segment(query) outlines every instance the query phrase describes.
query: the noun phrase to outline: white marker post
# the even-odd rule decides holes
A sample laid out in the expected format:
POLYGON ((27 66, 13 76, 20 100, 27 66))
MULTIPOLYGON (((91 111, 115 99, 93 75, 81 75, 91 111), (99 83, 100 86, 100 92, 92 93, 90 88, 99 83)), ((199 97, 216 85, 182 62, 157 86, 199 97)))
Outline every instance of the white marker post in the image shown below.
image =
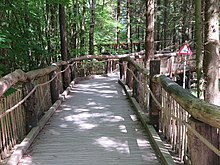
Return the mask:
POLYGON ((186 67, 187 61, 187 57, 188 56, 184 55, 184 61, 183 74, 183 86, 184 90, 186 86, 186 67))
POLYGON ((193 54, 191 50, 190 49, 189 45, 188 44, 184 44, 180 49, 178 53, 178 54, 183 55, 184 55, 184 59, 183 74, 183 86, 184 90, 186 86, 186 69, 187 59, 187 55, 192 55, 193 54))

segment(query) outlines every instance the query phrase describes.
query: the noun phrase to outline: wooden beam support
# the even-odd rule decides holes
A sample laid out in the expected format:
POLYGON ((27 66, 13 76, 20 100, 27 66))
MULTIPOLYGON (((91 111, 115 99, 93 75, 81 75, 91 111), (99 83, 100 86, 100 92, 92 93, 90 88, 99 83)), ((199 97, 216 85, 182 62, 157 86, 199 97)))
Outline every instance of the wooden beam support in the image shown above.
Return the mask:
MULTIPOLYGON (((152 81, 152 79, 155 75, 160 74, 160 60, 151 60, 150 63, 150 88, 152 92, 158 101, 159 102, 161 103, 161 90, 160 86, 156 83, 152 81)), ((151 123, 154 127, 157 132, 159 131, 159 120, 160 108, 153 99, 152 95, 151 97, 150 95, 149 109, 150 121, 151 123)))

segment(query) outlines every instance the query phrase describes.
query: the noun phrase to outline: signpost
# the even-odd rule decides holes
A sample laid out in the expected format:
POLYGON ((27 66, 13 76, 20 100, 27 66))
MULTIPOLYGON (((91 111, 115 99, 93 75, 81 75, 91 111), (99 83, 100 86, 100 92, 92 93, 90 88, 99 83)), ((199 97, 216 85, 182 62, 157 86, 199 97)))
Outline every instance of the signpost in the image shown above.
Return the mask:
POLYGON ((183 44, 178 52, 178 54, 183 55, 184 56, 184 60, 183 73, 183 87, 185 90, 186 82, 185 84, 186 78, 186 69, 187 59, 187 55, 192 55, 193 54, 188 44, 184 44, 184 46, 183 44))

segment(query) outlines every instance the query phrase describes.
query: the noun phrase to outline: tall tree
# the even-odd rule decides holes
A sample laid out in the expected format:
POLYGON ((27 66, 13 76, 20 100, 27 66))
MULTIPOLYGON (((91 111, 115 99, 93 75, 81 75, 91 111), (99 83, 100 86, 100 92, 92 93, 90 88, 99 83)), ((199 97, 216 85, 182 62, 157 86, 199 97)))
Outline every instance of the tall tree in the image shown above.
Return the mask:
POLYGON ((120 41, 120 29, 119 25, 120 19, 121 5, 121 0, 117 0, 117 19, 116 17, 117 21, 117 26, 116 33, 117 31, 116 41, 118 45, 120 41))
POLYGON ((131 37, 131 0, 127 0, 127 39, 128 49, 130 53, 130 49, 131 37))
POLYGON ((80 32, 79 36, 80 44, 80 51, 82 52, 79 52, 83 55, 84 55, 85 45, 85 21, 86 5, 86 0, 82 0, 82 4, 81 5, 82 7, 80 15, 81 15, 80 20, 80 32))
POLYGON ((59 17, 60 27, 60 31, 61 47, 61 52, 62 60, 67 61, 69 59, 68 54, 68 46, 67 35, 66 24, 66 20, 65 7, 61 4, 59 4, 59 17))
POLYGON ((204 58, 203 65, 204 77, 206 82, 204 98, 210 103, 217 104, 219 101, 218 95, 219 95, 218 83, 219 63, 219 23, 218 19, 219 11, 218 0, 206 0, 205 3, 205 33, 204 58))
POLYGON ((95 23, 95 15, 96 9, 95 11, 96 7, 96 0, 92 0, 90 5, 91 7, 91 20, 89 34, 89 54, 92 55, 94 54, 94 39, 95 23))
POLYGON ((168 31, 168 16, 169 2, 168 0, 164 0, 164 11, 163 15, 164 19, 163 26, 163 48, 166 49, 167 49, 168 43, 167 45, 168 39, 168 34, 169 36, 168 31))
MULTIPOLYGON (((71 38, 72 44, 72 49, 75 50, 77 49, 77 34, 78 30, 77 28, 77 24, 78 18, 77 20, 78 16, 78 0, 74 0, 73 3, 74 4, 73 7, 73 17, 72 30, 72 34, 74 35, 70 36, 73 38, 71 38)), ((75 52, 76 54, 76 51, 75 52)))
POLYGON ((154 6, 155 0, 146 0, 146 29, 145 46, 145 64, 149 59, 153 58, 154 54, 154 6))
POLYGON ((157 0, 157 4, 156 11, 157 9, 156 14, 157 12, 156 17, 156 27, 155 32, 156 32, 155 36, 156 42, 156 50, 160 50, 161 49, 160 45, 161 45, 159 41, 160 41, 161 35, 160 33, 161 29, 160 24, 161 24, 160 20, 161 14, 160 15, 161 11, 161 0, 157 0))
MULTIPOLYGON (((189 27, 189 25, 187 21, 187 17, 185 16, 181 18, 182 22, 182 29, 181 27, 182 31, 182 36, 181 40, 182 38, 182 42, 183 44, 186 40, 187 42, 189 38, 188 37, 187 31, 187 27, 189 27)), ((188 0, 182 0, 182 5, 183 3, 181 10, 182 10, 182 14, 185 15, 187 15, 187 12, 190 12, 188 11, 187 10, 188 4, 188 0)))
POLYGON ((197 81, 197 97, 200 97, 201 82, 202 74, 202 68, 203 54, 202 56, 203 45, 202 40, 203 42, 202 33, 202 5, 201 0, 196 0, 195 3, 195 39, 196 57, 196 63, 197 81))

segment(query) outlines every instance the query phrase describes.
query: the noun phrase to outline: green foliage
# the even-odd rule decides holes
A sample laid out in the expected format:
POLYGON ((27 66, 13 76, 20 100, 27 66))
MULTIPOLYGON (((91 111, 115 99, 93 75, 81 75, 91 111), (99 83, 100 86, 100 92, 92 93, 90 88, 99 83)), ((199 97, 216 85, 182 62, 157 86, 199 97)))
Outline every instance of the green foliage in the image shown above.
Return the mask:
POLYGON ((0 34, 0 49, 5 48, 10 48, 10 44, 11 40, 9 38, 8 39, 6 35, 2 34, 0 34))
MULTIPOLYGON (((89 31, 91 20, 90 0, 43 0, 9 1, 3 0, 0 3, 0 13, 1 17, 0 30, 0 77, 16 69, 21 69, 25 71, 36 69, 60 60, 60 49, 59 4, 66 6, 66 16, 68 35, 68 43, 69 49, 68 51, 71 57, 79 56, 88 53, 89 37, 89 31), (73 48, 73 42, 74 34, 76 34, 76 48, 73 48)), ((94 38, 95 45, 103 44, 116 43, 117 31, 116 33, 117 28, 120 29, 120 42, 126 42, 126 30, 127 26, 126 17, 126 0, 121 1, 121 13, 120 20, 117 22, 115 14, 117 7, 117 1, 105 0, 98 0, 96 3, 96 20, 94 38)), ((138 1, 133 4, 138 8, 137 12, 133 13, 135 18, 133 22, 134 30, 137 26, 144 25, 144 22, 138 22, 142 8, 140 8, 144 2, 138 1)), ((106 46, 103 51, 113 54, 128 52, 125 50, 116 50, 106 46)), ((134 34, 133 37, 133 41, 139 41, 139 37, 134 34)), ((96 46, 95 53, 98 54, 103 53, 96 46)))
POLYGON ((16 92, 16 89, 12 87, 8 89, 4 94, 5 97, 9 96, 13 93, 16 92))

